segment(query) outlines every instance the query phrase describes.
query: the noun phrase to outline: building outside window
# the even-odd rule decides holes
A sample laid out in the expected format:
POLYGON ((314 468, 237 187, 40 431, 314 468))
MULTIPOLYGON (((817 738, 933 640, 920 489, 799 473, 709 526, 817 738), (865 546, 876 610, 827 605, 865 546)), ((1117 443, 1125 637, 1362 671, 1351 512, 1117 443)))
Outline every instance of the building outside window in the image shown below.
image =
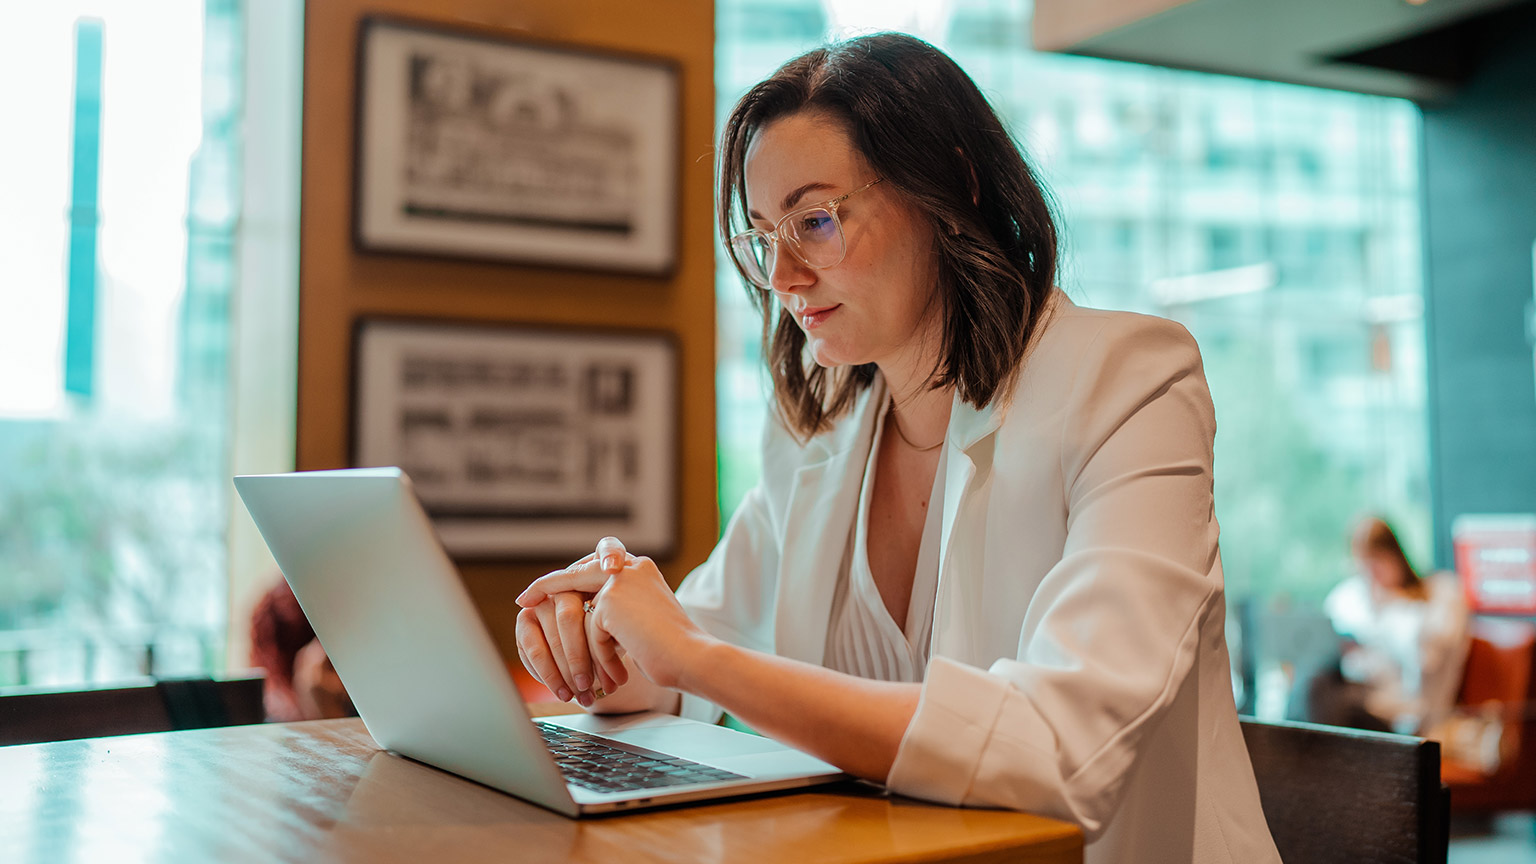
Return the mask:
MULTIPOLYGON (((1355 516, 1382 513, 1398 528, 1412 559, 1427 567, 1431 542, 1425 406, 1426 381, 1418 197, 1418 111, 1406 101, 1035 52, 1029 46, 1031 4, 1025 0, 955 0, 945 3, 874 3, 857 0, 717 0, 717 90, 721 120, 743 91, 784 61, 834 35, 886 28, 910 31, 944 48, 969 72, 999 111, 1056 198, 1064 249, 1058 283, 1080 304, 1153 313, 1183 322, 1201 346, 1217 413, 1216 496, 1229 598, 1269 608, 1315 609, 1329 588, 1350 572, 1347 537, 1355 516)), ((756 452, 767 407, 758 340, 761 326, 723 252, 717 260, 721 517, 726 520, 759 471, 756 452)))
POLYGON ((0 77, 13 84, 4 95, 8 132, 0 146, 0 451, 0 685, 67 687, 146 675, 206 674, 225 665, 231 313, 241 186, 242 8, 238 0, 186 0, 155 4, 67 1, 7 6, 0 32, 0 77))

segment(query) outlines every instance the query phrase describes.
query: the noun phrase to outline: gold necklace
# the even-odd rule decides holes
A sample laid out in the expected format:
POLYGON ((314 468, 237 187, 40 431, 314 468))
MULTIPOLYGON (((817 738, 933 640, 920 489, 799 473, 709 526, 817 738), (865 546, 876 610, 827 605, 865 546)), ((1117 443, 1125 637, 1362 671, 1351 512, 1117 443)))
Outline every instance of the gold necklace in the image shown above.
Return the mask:
POLYGON ((891 426, 901 440, 907 445, 918 452, 928 452, 938 448, 944 443, 945 438, 941 438, 939 442, 928 446, 920 446, 911 441, 902 431, 893 410, 895 404, 888 405, 887 416, 891 426))

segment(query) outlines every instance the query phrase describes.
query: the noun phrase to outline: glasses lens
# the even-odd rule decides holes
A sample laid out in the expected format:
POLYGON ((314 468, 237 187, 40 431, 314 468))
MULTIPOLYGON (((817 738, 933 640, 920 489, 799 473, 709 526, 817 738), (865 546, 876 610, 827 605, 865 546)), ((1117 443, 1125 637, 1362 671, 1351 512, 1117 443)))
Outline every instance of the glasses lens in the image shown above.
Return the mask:
POLYGON ((734 259, 742 270, 752 282, 760 287, 768 286, 769 281, 771 252, 768 239, 759 232, 745 232, 731 238, 730 249, 734 259))
POLYGON ((811 208, 796 214, 785 222, 783 233, 792 250, 808 265, 815 268, 827 268, 840 263, 845 253, 844 241, 838 221, 830 210, 823 208, 811 208))

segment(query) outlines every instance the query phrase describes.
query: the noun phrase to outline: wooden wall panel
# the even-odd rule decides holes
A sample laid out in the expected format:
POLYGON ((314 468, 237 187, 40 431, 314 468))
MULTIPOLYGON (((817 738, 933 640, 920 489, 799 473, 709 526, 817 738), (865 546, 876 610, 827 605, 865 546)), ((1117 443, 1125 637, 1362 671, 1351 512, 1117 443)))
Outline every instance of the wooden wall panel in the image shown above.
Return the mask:
MULTIPOLYGON (((348 456, 351 327, 364 314, 420 315, 478 320, 629 327, 672 330, 680 344, 681 404, 680 543, 676 557, 662 564, 675 580, 706 557, 717 536, 715 453, 713 248, 711 190, 712 165, 714 9, 711 0, 656 0, 642 4, 611 0, 542 0, 532 3, 461 0, 311 0, 305 11, 302 214, 297 440, 297 467, 304 470, 344 467, 348 456), (664 279, 519 266, 357 253, 351 239, 356 41, 359 19, 370 12, 499 29, 533 38, 667 56, 680 64, 682 85, 681 220, 680 263, 673 276, 664 279)), ((516 594, 546 565, 466 565, 464 579, 504 653, 514 657, 512 633, 516 594)))

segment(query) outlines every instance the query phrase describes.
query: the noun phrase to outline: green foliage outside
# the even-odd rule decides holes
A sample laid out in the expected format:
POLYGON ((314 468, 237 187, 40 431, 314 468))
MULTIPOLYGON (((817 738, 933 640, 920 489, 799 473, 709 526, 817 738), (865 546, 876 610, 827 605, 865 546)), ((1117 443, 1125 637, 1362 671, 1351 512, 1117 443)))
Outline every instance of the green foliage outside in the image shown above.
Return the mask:
POLYGON ((215 668, 223 661, 224 529, 220 486, 208 482, 220 457, 216 436, 187 424, 135 425, 98 421, 69 423, 0 423, 0 441, 9 455, 6 483, 0 489, 0 686, 46 683, 47 670, 89 664, 99 668, 72 671, 81 678, 150 673, 148 656, 174 642, 182 652, 203 655, 192 663, 199 669, 215 668))

